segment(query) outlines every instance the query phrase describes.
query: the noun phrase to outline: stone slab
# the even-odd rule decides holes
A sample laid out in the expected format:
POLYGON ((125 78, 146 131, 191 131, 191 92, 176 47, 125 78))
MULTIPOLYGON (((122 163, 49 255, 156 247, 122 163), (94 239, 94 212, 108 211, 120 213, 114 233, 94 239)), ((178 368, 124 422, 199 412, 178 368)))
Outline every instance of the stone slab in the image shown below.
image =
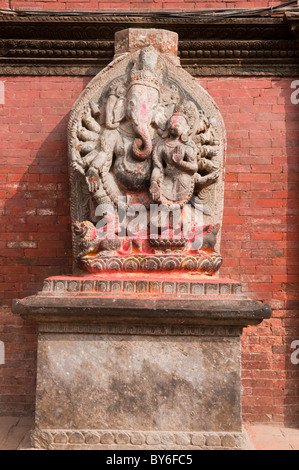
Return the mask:
POLYGON ((128 277, 125 281, 120 275, 108 278, 93 276, 78 277, 74 276, 49 277, 45 280, 43 290, 36 295, 19 300, 14 300, 12 306, 14 312, 31 321, 35 321, 40 324, 45 323, 83 324, 109 326, 142 328, 147 327, 192 327, 211 326, 216 325, 245 327, 249 325, 256 325, 266 318, 271 318, 271 309, 270 305, 248 299, 243 294, 239 283, 218 279, 209 280, 200 278, 191 280, 186 276, 176 280, 170 277, 163 280, 132 278, 128 277), (165 291, 151 292, 147 290, 149 286, 144 290, 138 290, 139 283, 159 283, 165 291), (124 291, 125 283, 134 285, 136 289, 124 291), (109 285, 109 289, 101 290, 101 284, 109 285), (119 289, 111 288, 118 285, 119 289))
POLYGON ((246 431, 250 441, 251 441, 255 450, 299 450, 299 428, 293 428, 283 427, 278 425, 262 424, 257 424, 255 425, 246 425, 246 431))
POLYGON ((34 420, 32 416, 26 417, 18 417, 4 416, 0 418, 0 450, 15 450, 21 446, 29 444, 29 432, 33 424, 34 420))
POLYGON ((79 430, 93 429, 108 432, 112 430, 120 430, 161 432, 217 432, 242 432, 242 425, 240 413, 240 340, 235 337, 228 338, 207 336, 199 337, 182 337, 121 335, 67 334, 43 333, 40 337, 38 349, 38 374, 36 418, 40 428, 52 429, 79 430))

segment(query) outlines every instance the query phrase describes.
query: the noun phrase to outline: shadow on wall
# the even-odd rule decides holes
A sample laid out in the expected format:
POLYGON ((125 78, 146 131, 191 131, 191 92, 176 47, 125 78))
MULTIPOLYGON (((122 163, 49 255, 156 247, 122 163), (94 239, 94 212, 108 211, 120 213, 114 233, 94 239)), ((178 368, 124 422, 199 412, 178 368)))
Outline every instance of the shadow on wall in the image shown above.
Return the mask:
POLYGON ((10 305, 11 298, 21 298, 36 293, 45 277, 71 273, 72 261, 70 202, 69 173, 67 147, 67 127, 70 110, 76 99, 89 80, 88 77, 78 79, 69 77, 60 81, 58 77, 42 77, 36 85, 34 78, 24 77, 30 79, 24 82, 31 85, 33 100, 29 98, 28 107, 12 108, 17 101, 22 107, 24 91, 20 100, 18 90, 13 91, 20 82, 11 84, 12 99, 6 98, 6 107, 12 106, 9 126, 11 143, 2 158, 2 173, 8 173, 3 186, 6 191, 6 200, 2 216, 2 225, 4 232, 1 254, 4 277, 4 284, 0 290, 5 292, 3 303, 10 305), (76 86, 75 91, 71 89, 73 79, 76 86), (30 106, 32 100, 34 106, 30 106))
MULTIPOLYGON (((7 186, 7 201, 4 208, 5 218, 5 234, 6 246, 3 250, 4 271, 5 279, 4 290, 6 294, 4 303, 10 304, 11 298, 20 298, 37 293, 44 278, 52 275, 67 274, 71 269, 71 238, 67 148, 66 141, 66 127, 69 116, 65 116, 42 143, 36 153, 36 157, 27 168, 13 166, 7 186), (18 170, 23 174, 14 174, 18 170)), ((27 141, 24 146, 38 143, 27 141)))
POLYGON ((6 200, 0 206, 1 237, 0 244, 0 322, 0 339, 5 345, 5 363, 0 366, 0 371, 5 368, 0 387, 0 415, 10 414, 16 416, 32 412, 34 405, 36 366, 36 330, 35 326, 12 314, 10 307, 12 298, 23 298, 37 293, 41 288, 44 278, 53 275, 69 274, 72 270, 72 256, 67 143, 67 126, 70 110, 76 99, 90 78, 28 77, 13 77, 6 81, 5 105, 0 109, 0 122, 5 124, 0 131, 1 136, 0 141, 1 154, 0 171, 0 197, 6 200))

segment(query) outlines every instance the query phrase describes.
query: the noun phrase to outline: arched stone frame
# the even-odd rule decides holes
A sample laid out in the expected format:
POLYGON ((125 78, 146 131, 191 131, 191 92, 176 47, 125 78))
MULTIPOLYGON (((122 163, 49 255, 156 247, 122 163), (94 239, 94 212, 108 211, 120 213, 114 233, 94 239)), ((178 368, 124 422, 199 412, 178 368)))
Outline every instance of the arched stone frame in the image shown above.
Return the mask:
MULTIPOLYGON (((160 55, 165 66, 164 73, 164 83, 175 84, 185 98, 194 102, 199 110, 213 123, 213 128, 218 145, 217 155, 214 160, 219 169, 219 176, 217 182, 203 190, 204 201, 209 204, 210 215, 204 214, 204 224, 221 225, 217 237, 216 251, 220 252, 222 218, 223 214, 224 184, 224 175, 226 148, 226 135, 224 123, 218 107, 212 98, 189 73, 177 65, 177 61, 165 54, 160 55)), ((75 170, 72 165, 76 158, 76 148, 77 142, 76 131, 78 124, 82 123, 82 118, 84 111, 91 101, 101 104, 107 95, 107 89, 115 78, 125 77, 132 62, 137 60, 140 49, 132 53, 125 53, 117 57, 104 69, 91 80, 74 105, 70 117, 68 129, 68 140, 70 167, 71 191, 71 200, 72 222, 90 220, 90 196, 84 175, 75 170)), ((74 257, 78 252, 78 243, 76 237, 73 237, 74 257)))

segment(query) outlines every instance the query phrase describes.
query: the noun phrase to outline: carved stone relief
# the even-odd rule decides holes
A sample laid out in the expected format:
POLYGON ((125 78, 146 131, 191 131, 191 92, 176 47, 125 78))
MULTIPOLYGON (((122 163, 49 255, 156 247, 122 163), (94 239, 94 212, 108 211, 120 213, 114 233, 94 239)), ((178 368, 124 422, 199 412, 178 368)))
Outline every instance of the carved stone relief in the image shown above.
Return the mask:
POLYGON ((153 45, 146 45, 132 52, 118 53, 114 61, 93 79, 76 102, 71 115, 68 134, 71 173, 73 230, 74 234, 74 254, 80 268, 93 273, 112 271, 192 271, 212 275, 216 273, 223 262, 219 252, 223 205, 223 177, 225 146, 225 129, 219 110, 212 99, 189 74, 179 66, 175 55, 161 52, 153 45), (160 213, 161 207, 168 215, 168 226, 160 213))

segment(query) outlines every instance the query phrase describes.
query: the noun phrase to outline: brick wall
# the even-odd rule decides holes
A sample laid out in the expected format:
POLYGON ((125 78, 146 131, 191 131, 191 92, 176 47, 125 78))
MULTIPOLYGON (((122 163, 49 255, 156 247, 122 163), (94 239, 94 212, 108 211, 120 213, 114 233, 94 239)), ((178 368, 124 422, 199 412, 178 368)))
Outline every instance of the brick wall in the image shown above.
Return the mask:
POLYGON ((298 149, 299 143, 299 106, 291 103, 292 79, 286 80, 249 78, 209 80, 200 80, 217 102, 223 115, 227 129, 228 151, 226 174, 222 252, 225 260, 221 275, 227 275, 244 283, 251 298, 270 302, 274 310, 271 321, 265 321, 258 327, 246 329, 243 338, 243 385, 244 389, 243 412, 244 420, 266 422, 299 422, 299 365, 292 365, 290 358, 292 341, 299 339, 298 293, 299 271, 299 193, 298 189, 299 171, 298 149))
MULTIPOLYGON (((265 321, 258 327, 246 329, 243 338, 243 378, 244 396, 243 403, 244 419, 257 422, 299 422, 299 365, 291 365, 291 342, 299 338, 298 291, 299 273, 299 187, 299 106, 291 104, 291 79, 245 78, 207 78, 198 81, 214 98, 219 106, 225 121, 228 139, 222 248, 224 263, 221 274, 242 282, 251 298, 271 302, 274 312, 271 320, 265 321)), ((0 105, 0 221, 1 225, 0 260, 0 338, 5 344, 6 365, 0 367, 0 414, 26 414, 34 408, 36 332, 34 327, 10 313, 11 298, 21 298, 37 292, 45 276, 67 274, 71 271, 71 242, 66 129, 69 112, 74 102, 90 79, 81 77, 0 77, 5 85, 5 104, 0 105)))
POLYGON ((70 273, 71 269, 71 246, 68 172, 66 136, 67 115, 76 98, 89 79, 81 78, 71 79, 44 77, 0 77, 5 86, 4 105, 0 105, 0 221, 1 227, 0 250, 0 300, 3 307, 0 311, 0 338, 5 344, 5 366, 0 366, 0 415, 6 413, 26 413, 32 410, 34 402, 36 333, 34 326, 28 325, 12 314, 9 308, 12 298, 21 298, 36 292, 40 288, 42 280, 49 275, 70 273))
POLYGON ((261 8, 270 6, 274 6, 286 3, 286 0, 236 0, 213 0, 213 2, 194 0, 196 1, 188 0, 184 1, 176 0, 128 0, 124 1, 118 0, 66 0, 62 1, 48 0, 33 1, 27 0, 0 0, 0 8, 9 8, 17 10, 76 10, 87 11, 110 10, 141 10, 139 11, 169 9, 181 10, 204 9, 219 8, 217 9, 230 8, 261 8))

